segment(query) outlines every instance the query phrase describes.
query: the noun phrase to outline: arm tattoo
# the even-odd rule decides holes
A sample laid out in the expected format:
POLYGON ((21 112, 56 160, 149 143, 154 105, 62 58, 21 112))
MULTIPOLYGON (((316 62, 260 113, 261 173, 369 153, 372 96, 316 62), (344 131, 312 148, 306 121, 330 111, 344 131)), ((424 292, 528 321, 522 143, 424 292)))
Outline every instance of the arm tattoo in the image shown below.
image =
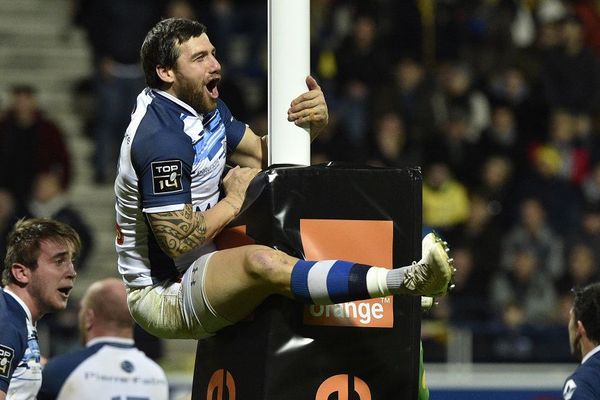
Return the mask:
POLYGON ((191 204, 187 204, 183 210, 168 212, 148 214, 148 219, 155 237, 162 250, 168 255, 173 258, 177 257, 190 251, 197 247, 201 246, 207 239, 207 229, 204 217, 201 213, 194 213, 191 204))

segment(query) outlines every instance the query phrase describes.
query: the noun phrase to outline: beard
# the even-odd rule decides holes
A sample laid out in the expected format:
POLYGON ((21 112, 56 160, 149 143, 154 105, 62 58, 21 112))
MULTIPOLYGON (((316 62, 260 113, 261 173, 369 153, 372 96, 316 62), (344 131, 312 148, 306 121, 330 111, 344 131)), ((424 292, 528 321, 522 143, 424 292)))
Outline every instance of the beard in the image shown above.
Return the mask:
POLYGON ((184 102, 192 107, 197 112, 200 114, 205 114, 213 111, 216 109, 217 103, 216 99, 211 98, 207 93, 204 86, 198 84, 191 80, 183 78, 180 74, 179 78, 181 83, 175 90, 177 97, 184 102))

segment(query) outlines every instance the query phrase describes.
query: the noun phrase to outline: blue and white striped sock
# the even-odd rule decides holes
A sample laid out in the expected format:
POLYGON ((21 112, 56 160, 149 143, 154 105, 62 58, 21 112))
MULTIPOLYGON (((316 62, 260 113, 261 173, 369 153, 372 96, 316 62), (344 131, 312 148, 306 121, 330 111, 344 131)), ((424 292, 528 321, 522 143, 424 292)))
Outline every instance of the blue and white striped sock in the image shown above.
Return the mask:
POLYGON ((386 280, 389 270, 378 267, 338 260, 310 261, 300 260, 294 265, 291 276, 291 290, 295 298, 300 301, 311 304, 333 304, 386 296, 390 294, 386 280))

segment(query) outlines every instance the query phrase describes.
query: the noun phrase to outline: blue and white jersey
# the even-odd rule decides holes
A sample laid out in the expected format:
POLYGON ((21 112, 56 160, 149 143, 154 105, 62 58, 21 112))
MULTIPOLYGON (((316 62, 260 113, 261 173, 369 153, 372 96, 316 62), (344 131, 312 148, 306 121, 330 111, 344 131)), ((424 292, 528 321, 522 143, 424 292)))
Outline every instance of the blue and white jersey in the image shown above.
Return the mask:
POLYGON ((246 125, 235 119, 224 102, 218 99, 217 110, 201 116, 190 106, 166 92, 146 88, 139 96, 121 147, 117 177, 115 182, 117 235, 116 242, 119 270, 127 285, 133 287, 147 286, 158 282, 177 279, 199 256, 215 250, 211 242, 175 260, 170 259, 159 247, 143 214, 182 210, 185 204, 192 204, 195 211, 204 211, 217 203, 220 191, 219 184, 225 166, 227 154, 233 151, 242 139, 246 125))
POLYGON ((161 367, 134 346, 133 340, 113 337, 100 337, 89 341, 84 349, 51 359, 43 369, 43 384, 38 396, 38 400, 93 400, 100 399, 123 400, 131 399, 148 400, 168 400, 169 391, 167 378, 161 367))
POLYGON ((583 359, 581 364, 571 376, 566 381, 563 387, 563 396, 564 400, 595 400, 600 399, 600 345, 588 353, 583 359))
POLYGON ((35 399, 42 382, 42 377, 39 348, 36 330, 32 320, 30 311, 23 301, 7 289, 0 289, 0 390, 6 393, 7 400, 16 400, 35 399))

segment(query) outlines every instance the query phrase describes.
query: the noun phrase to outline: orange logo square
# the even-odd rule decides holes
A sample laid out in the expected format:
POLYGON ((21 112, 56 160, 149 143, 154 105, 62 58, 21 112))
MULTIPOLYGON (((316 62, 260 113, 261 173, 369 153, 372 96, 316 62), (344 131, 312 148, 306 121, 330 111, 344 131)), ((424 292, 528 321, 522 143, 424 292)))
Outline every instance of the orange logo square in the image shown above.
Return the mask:
MULTIPOLYGON (((300 223, 301 238, 305 254, 306 260, 323 260, 332 259, 345 260, 392 269, 393 263, 393 222, 377 220, 346 220, 302 219, 300 223)), ((393 295, 384 298, 372 299, 332 305, 305 305, 303 319, 305 324, 309 325, 330 326, 346 326, 370 328, 392 328, 394 323, 393 306, 393 295)))

